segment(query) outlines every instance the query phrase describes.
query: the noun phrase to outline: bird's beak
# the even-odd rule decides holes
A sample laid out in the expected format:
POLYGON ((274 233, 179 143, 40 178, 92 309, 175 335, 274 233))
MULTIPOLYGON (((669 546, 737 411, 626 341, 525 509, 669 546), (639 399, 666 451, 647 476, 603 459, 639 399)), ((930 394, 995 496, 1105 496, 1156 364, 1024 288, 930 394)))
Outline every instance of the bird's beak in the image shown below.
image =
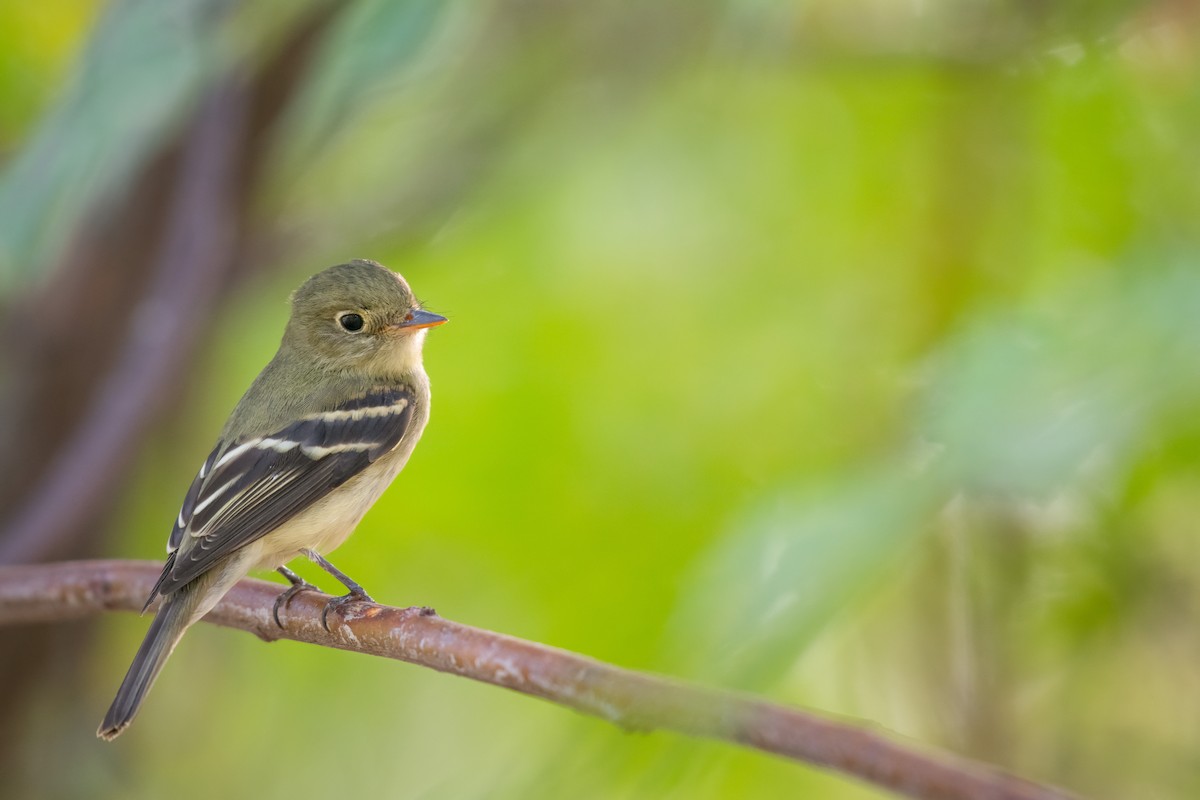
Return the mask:
POLYGON ((448 321, 446 317, 430 312, 423 310, 413 310, 407 319, 391 326, 401 331, 412 330, 435 327, 448 321))

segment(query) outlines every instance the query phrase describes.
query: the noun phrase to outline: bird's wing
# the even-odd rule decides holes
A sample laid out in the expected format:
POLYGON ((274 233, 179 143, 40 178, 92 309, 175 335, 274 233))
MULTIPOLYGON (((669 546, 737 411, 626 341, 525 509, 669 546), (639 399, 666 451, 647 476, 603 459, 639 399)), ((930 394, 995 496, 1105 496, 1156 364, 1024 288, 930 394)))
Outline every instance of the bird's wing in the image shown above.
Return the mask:
POLYGON ((375 388, 328 411, 308 415, 268 435, 244 439, 228 444, 220 441, 201 468, 188 491, 168 542, 169 558, 146 606, 158 595, 171 593, 210 569, 220 559, 267 534, 332 491, 398 445, 409 428, 415 396, 409 386, 375 388))

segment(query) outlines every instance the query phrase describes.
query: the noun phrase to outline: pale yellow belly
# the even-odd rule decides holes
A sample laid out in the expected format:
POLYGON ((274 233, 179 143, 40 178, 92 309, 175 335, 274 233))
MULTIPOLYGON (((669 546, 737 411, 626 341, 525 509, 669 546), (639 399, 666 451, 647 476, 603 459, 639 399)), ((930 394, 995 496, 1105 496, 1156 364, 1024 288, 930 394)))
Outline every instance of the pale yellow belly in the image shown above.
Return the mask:
POLYGON ((350 536, 366 512, 392 481, 403 465, 403 460, 397 459, 395 464, 377 465, 383 467, 353 478, 333 493, 299 514, 277 529, 246 546, 247 560, 252 569, 274 569, 301 555, 305 548, 323 555, 332 552, 350 536))

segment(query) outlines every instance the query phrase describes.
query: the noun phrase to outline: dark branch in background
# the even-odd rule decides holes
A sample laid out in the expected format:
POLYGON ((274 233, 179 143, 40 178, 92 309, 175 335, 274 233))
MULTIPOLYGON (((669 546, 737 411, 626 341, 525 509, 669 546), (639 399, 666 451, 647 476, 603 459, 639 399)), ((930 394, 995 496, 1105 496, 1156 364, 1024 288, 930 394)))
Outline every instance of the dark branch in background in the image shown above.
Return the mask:
POLYGON ((119 360, 103 382, 73 438, 59 452, 49 472, 0 540, 0 563, 34 562, 64 548, 75 531, 86 528, 86 519, 121 482, 124 470, 113 468, 131 458, 141 430, 163 400, 166 382, 175 377, 179 363, 186 363, 213 308, 230 261, 235 223, 230 219, 236 148, 246 119, 246 91, 227 82, 212 93, 198 115, 199 122, 185 148, 176 200, 170 209, 165 240, 156 257, 153 284, 140 301, 125 310, 131 319, 119 360))
MULTIPOLYGON (((306 75, 304 67, 333 14, 334 4, 322 4, 284 36, 274 54, 214 79, 175 136, 147 154, 122 190, 111 192, 80 229, 59 232, 74 239, 63 257, 24 298, 9 298, 0 341, 8 374, 21 376, 0 386, 0 475, 0 563, 89 556, 104 550, 108 519, 137 454, 172 399, 184 394, 187 369, 220 301, 243 275, 255 223, 250 214, 274 124, 306 75)), ((16 631, 0 652, 0 718, 16 722, 37 681, 54 680, 60 686, 77 686, 72 674, 86 661, 77 655, 90 641, 82 627, 16 631)), ((0 774, 15 775, 22 725, 0 725, 0 774)))
MULTIPOLYGON (((936 800, 1067 800, 1069 793, 1007 774, 990 766, 902 743, 871 729, 758 699, 619 668, 584 656, 445 620, 424 609, 403 609, 367 604, 349 607, 345 620, 327 632, 319 621, 328 596, 310 592, 296 596, 282 617, 284 628, 276 627, 270 612, 282 586, 258 580, 242 580, 205 619, 216 624, 246 630, 268 640, 283 638, 401 660, 546 699, 632 730, 662 729, 739 744, 850 775, 910 797, 936 800)), ((156 562, 92 561, 0 568, 0 625, 49 622, 83 618, 107 610, 139 610, 161 568, 156 562)))
MULTIPOLYGON (((246 77, 232 72, 213 85, 200 103, 181 143, 169 145, 161 159, 150 159, 124 207, 98 209, 90 228, 54 275, 53 296, 70 296, 86 318, 72 317, 57 353, 38 352, 41 388, 25 399, 24 417, 34 417, 47 404, 63 403, 62 396, 87 398, 81 408, 58 408, 48 427, 73 429, 54 449, 53 459, 28 476, 29 494, 17 505, 10 497, 0 544, 0 563, 26 563, 60 557, 76 550, 77 540, 95 530, 94 519, 125 479, 126 469, 169 397, 176 396, 183 375, 222 297, 237 275, 251 236, 248 214, 264 155, 270 148, 270 130, 303 76, 303 65, 331 13, 327 7, 298 27, 276 55, 246 77), (60 393, 65 387, 55 385, 62 359, 97 359, 98 337, 110 336, 124 325, 124 341, 107 345, 113 353, 110 367, 92 376, 91 385, 60 393), (88 277, 98 274, 119 287, 101 304, 90 294, 88 277), (80 337, 87 337, 87 347, 79 347, 80 337)), ((38 446, 16 447, 16 453, 40 452, 38 446)))
MULTIPOLYGON (((0 544, 0 563, 44 561, 54 557, 91 555, 101 548, 112 502, 163 403, 173 395, 227 275, 230 238, 232 148, 245 116, 245 93, 230 86, 213 93, 199 113, 199 121, 179 153, 157 163, 134 193, 131 212, 157 196, 167 207, 161 242, 149 271, 151 285, 144 289, 137 284, 146 267, 130 252, 126 236, 146 235, 147 250, 159 236, 153 221, 146 225, 121 215, 105 237, 93 231, 95 249, 78 247, 51 283, 85 310, 79 317, 59 326, 86 345, 65 348, 29 370, 27 407, 19 416, 31 431, 56 425, 71 432, 46 441, 44 450, 22 430, 15 434, 26 441, 6 448, 9 455, 34 450, 28 470, 7 469, 5 474, 37 479, 22 496, 10 497, 0 544), (125 322, 125 342, 114 349, 111 369, 85 376, 89 384, 60 395, 64 373, 88 373, 79 356, 97 359, 113 349, 112 338, 125 322), (95 277, 83 277, 79 285, 71 285, 71 277, 90 272, 103 274, 111 268, 118 296, 101 294, 91 308, 77 292, 88 289, 95 277), (175 186, 174 196, 160 197, 163 180, 175 186), (175 181, 160 172, 177 164, 175 181), (112 263, 125 253, 132 259, 128 264, 112 263)), ((40 663, 56 664, 60 670, 73 670, 81 659, 70 657, 89 641, 77 631, 27 631, 0 652, 0 679, 8 689, 0 698, 0 717, 15 717, 42 673, 40 663)), ((6 773, 14 770, 17 726, 5 726, 0 735, 0 765, 6 773)))

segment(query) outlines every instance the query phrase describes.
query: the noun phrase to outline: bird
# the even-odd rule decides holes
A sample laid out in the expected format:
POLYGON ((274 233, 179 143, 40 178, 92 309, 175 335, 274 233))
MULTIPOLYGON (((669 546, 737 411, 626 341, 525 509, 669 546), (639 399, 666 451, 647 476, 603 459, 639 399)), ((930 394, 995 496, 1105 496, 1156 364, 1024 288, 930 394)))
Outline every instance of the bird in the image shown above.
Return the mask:
POLYGON ((255 569, 278 570, 291 584, 274 602, 274 621, 296 593, 314 588, 285 566, 304 555, 338 579, 349 592, 325 605, 321 622, 328 629, 327 614, 350 602, 373 601, 363 588, 324 558, 349 537, 365 513, 407 463, 428 421, 431 390, 421 355, 427 330, 448 320, 423 308, 402 276, 374 261, 358 259, 331 267, 309 278, 292 294, 290 316, 277 352, 241 397, 187 491, 167 541, 168 558, 142 612, 162 598, 151 624, 96 735, 112 741, 130 725, 164 664, 189 626, 204 616, 239 579, 255 569))

